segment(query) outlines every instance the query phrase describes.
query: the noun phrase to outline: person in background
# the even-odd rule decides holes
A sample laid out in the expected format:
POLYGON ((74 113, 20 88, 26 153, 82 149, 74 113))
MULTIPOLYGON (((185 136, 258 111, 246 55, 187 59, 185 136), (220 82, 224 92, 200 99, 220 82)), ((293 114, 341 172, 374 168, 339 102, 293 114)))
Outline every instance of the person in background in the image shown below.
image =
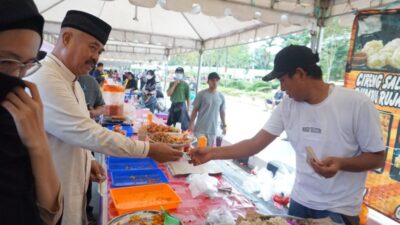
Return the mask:
POLYGON ((63 196, 60 182, 57 176, 43 122, 43 106, 36 85, 20 78, 28 76, 40 68, 38 54, 42 41, 44 19, 39 13, 32 0, 2 0, 0 8, 0 133, 0 212, 1 224, 32 225, 54 225, 59 221, 62 214, 63 206, 62 202, 63 196))
POLYGON ((193 108, 190 121, 189 130, 193 131, 196 137, 198 137, 202 135, 206 135, 208 147, 212 147, 216 139, 217 132, 219 123, 218 118, 219 114, 221 121, 224 135, 226 134, 225 111, 225 99, 222 93, 217 90, 220 79, 219 75, 215 72, 213 72, 208 75, 208 89, 203 90, 198 93, 193 103, 193 108))
POLYGON ((142 75, 138 77, 140 77, 140 89, 141 91, 144 87, 146 83, 147 82, 146 77, 147 72, 145 72, 141 74, 142 75))
POLYGON ((105 108, 105 104, 100 87, 99 83, 92 77, 88 75, 81 75, 83 76, 79 76, 78 81, 84 93, 87 106, 88 109, 90 114, 90 118, 95 119, 95 118, 100 116, 100 115, 104 114, 105 108))
POLYGON ((278 89, 274 94, 273 98, 271 99, 267 99, 265 103, 266 103, 266 107, 267 111, 269 109, 273 110, 277 107, 276 106, 280 104, 280 103, 283 99, 285 93, 282 90, 278 89))
POLYGON ((104 84, 108 83, 107 82, 104 76, 103 76, 96 78, 96 80, 99 85, 101 91, 102 89, 104 84))
MULTIPOLYGON (((84 93, 87 106, 90 114, 90 118, 94 119, 94 120, 98 121, 99 116, 103 115, 105 110, 105 104, 100 87, 97 81, 92 76, 88 75, 84 75, 79 77, 78 81, 84 93)), ((87 198, 86 209, 87 217, 90 225, 94 225, 98 223, 93 213, 93 208, 90 203, 92 196, 92 182, 97 180, 90 180, 87 191, 87 198)), ((94 152, 91 152, 92 156, 94 156, 94 152)))
POLYGON ((288 215, 304 218, 322 218, 329 217, 336 223, 344 223, 348 225, 359 224, 359 215, 363 197, 363 193, 367 171, 384 166, 385 154, 385 148, 382 138, 379 116, 370 98, 357 91, 325 83, 322 78, 322 70, 317 64, 319 60, 318 54, 314 54, 310 48, 304 46, 292 45, 282 49, 275 57, 273 71, 264 77, 264 81, 279 79, 282 91, 286 91, 286 96, 273 112, 271 116, 262 129, 252 138, 233 145, 212 149, 196 149, 191 152, 193 163, 197 165, 213 159, 239 159, 256 154, 262 150, 285 130, 288 138, 296 153, 296 178, 291 197, 288 215))
POLYGON ((156 92, 156 77, 154 71, 155 70, 148 70, 146 75, 146 79, 147 81, 142 91, 142 96, 145 107, 150 109, 150 110, 153 114, 157 103, 156 92))
POLYGON ((100 62, 98 63, 97 64, 96 69, 91 72, 93 73, 89 74, 94 77, 96 80, 100 77, 101 77, 105 74, 106 74, 104 70, 104 64, 100 62))
POLYGON ((190 108, 190 102, 189 87, 187 83, 183 81, 184 75, 184 70, 181 66, 175 69, 175 78, 174 82, 171 82, 167 91, 167 95, 171 97, 171 105, 168 118, 167 125, 176 125, 177 122, 181 123, 181 129, 185 131, 188 129, 190 120, 188 113, 188 109, 190 108))
POLYGON ((137 83, 137 81, 133 73, 131 72, 127 72, 126 84, 125 87, 126 89, 130 89, 134 91, 138 90, 137 83))
POLYGON ((160 162, 177 160, 182 156, 181 152, 173 149, 167 145, 133 140, 120 134, 103 127, 90 118, 82 88, 77 80, 80 76, 89 72, 92 66, 96 64, 100 55, 103 51, 111 29, 109 25, 100 19, 90 14, 81 11, 69 10, 61 24, 61 30, 52 53, 47 55, 42 62, 42 68, 28 79, 37 83, 40 94, 43 96, 45 127, 49 140, 57 173, 60 178, 64 194, 64 212, 61 225, 87 225, 87 219, 85 206, 88 183, 91 177, 99 182, 105 179, 104 169, 98 164, 88 150, 116 156, 133 157, 150 157, 160 162))

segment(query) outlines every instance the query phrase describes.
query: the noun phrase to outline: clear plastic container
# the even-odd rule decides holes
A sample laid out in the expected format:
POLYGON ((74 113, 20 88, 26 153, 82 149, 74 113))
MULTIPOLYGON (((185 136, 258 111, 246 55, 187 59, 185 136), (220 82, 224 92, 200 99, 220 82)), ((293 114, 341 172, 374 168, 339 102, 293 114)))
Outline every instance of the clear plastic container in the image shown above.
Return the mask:
POLYGON ((123 116, 124 112, 123 108, 125 91, 123 86, 115 85, 104 85, 103 88, 103 97, 106 105, 105 106, 105 115, 119 116, 123 116))

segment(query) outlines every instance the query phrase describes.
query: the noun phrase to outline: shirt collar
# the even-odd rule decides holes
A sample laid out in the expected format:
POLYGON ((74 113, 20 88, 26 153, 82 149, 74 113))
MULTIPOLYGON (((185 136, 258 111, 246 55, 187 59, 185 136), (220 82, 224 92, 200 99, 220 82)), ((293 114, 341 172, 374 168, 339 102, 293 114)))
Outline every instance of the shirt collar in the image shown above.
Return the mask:
POLYGON ((62 71, 62 76, 68 81, 73 82, 77 81, 78 77, 69 70, 55 55, 51 53, 52 54, 48 54, 47 57, 54 62, 55 62, 58 67, 59 70, 62 71))

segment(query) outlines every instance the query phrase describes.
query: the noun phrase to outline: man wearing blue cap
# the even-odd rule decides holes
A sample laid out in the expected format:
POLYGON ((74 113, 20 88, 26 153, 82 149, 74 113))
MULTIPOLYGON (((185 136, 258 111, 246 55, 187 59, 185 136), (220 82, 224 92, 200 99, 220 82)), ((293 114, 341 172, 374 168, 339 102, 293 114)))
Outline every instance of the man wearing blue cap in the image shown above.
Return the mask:
POLYGON ((39 91, 43 99, 45 120, 44 121, 57 171, 64 193, 64 211, 62 225, 87 225, 87 220, 85 207, 86 203, 86 191, 90 179, 101 183, 105 178, 104 170, 96 162, 88 150, 116 156, 135 157, 150 157, 160 162, 177 160, 181 157, 182 153, 166 145, 139 141, 135 141, 120 134, 108 130, 102 127, 90 118, 82 88, 77 80, 79 76, 87 74, 97 62, 104 49, 111 27, 107 23, 92 15, 81 11, 69 10, 66 15, 61 25, 61 33, 53 51, 43 60, 41 69, 29 79, 38 85, 39 91))
POLYGON ((239 159, 256 154, 262 150, 284 131, 286 131, 288 139, 296 153, 296 179, 291 195, 291 201, 289 209, 289 215, 305 218, 319 218, 330 217, 334 222, 354 225, 359 223, 358 215, 360 210, 367 171, 384 166, 384 145, 382 139, 378 114, 371 100, 362 93, 325 83, 322 79, 322 70, 317 64, 319 57, 308 48, 304 46, 291 45, 281 50, 275 58, 273 71, 264 77, 264 81, 279 79, 282 90, 287 94, 261 130, 252 138, 233 145, 215 149, 196 149, 191 152, 193 163, 197 165, 215 159, 239 159))

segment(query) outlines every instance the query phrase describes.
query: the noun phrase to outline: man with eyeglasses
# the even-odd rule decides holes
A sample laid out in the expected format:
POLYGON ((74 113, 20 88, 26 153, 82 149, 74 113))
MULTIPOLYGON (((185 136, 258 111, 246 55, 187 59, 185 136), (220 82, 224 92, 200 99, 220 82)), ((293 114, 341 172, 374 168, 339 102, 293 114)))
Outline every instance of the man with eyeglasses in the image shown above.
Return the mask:
POLYGON ((81 11, 69 10, 66 15, 61 25, 61 33, 53 51, 42 62, 42 68, 29 79, 36 82, 43 98, 45 117, 45 125, 57 170, 64 192, 64 211, 62 225, 74 225, 87 224, 85 205, 85 197, 90 175, 97 175, 92 177, 97 178, 101 182, 106 178, 101 166, 94 163, 94 159, 88 150, 117 156, 134 157, 150 157, 160 162, 177 160, 181 157, 182 152, 175 150, 164 144, 160 144, 136 141, 102 127, 90 118, 82 88, 77 81, 78 77, 87 74, 96 63, 104 49, 111 27, 100 19, 90 14, 81 11))
POLYGON ((61 185, 56 173, 53 163, 51 153, 43 123, 43 106, 36 85, 30 82, 24 81, 20 78, 29 75, 40 67, 38 60, 38 52, 41 44, 44 21, 32 0, 2 0, 0 6, 0 134, 0 196, 1 224, 36 225, 55 225, 62 215, 62 196, 61 185))

